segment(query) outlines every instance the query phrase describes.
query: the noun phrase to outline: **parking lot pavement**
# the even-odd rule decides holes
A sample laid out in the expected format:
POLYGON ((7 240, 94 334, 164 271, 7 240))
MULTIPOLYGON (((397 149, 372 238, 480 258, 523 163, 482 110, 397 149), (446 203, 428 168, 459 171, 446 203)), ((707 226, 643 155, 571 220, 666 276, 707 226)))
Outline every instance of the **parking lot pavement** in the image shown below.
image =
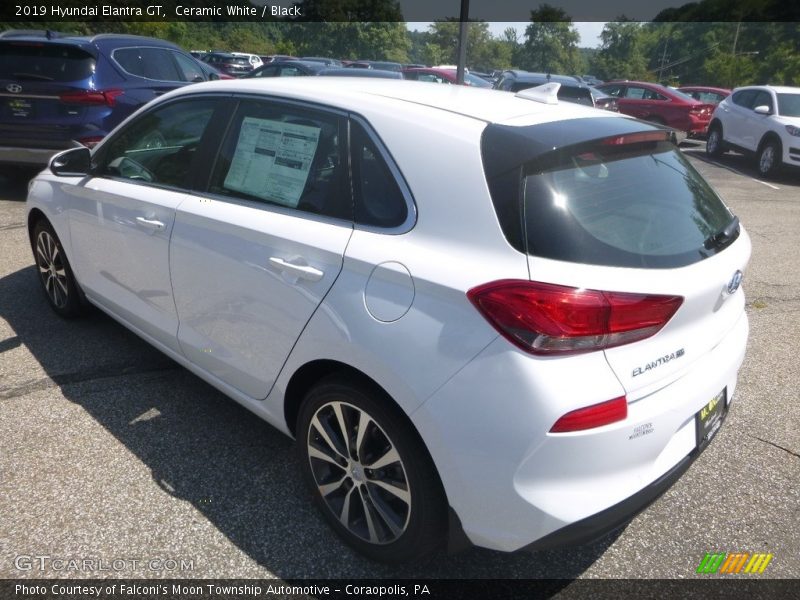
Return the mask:
POLYGON ((796 240, 800 229, 800 174, 788 174, 766 185, 756 180, 750 162, 732 154, 712 163, 705 160, 701 145, 690 141, 682 149, 738 215, 753 239, 753 258, 744 280, 751 326, 750 343, 731 412, 721 433, 681 480, 628 527, 589 546, 550 552, 508 555, 477 549, 437 558, 428 564, 390 569, 362 559, 340 544, 311 506, 299 479, 293 443, 100 313, 75 321, 60 320, 48 307, 38 285, 24 223, 24 177, 0 178, 0 577, 360 577, 497 578, 692 577, 705 552, 768 552, 774 555, 764 576, 800 578, 800 406, 797 401, 800 373, 796 358, 800 328, 800 273, 796 240), (52 559, 91 559, 88 570, 66 570, 52 559))

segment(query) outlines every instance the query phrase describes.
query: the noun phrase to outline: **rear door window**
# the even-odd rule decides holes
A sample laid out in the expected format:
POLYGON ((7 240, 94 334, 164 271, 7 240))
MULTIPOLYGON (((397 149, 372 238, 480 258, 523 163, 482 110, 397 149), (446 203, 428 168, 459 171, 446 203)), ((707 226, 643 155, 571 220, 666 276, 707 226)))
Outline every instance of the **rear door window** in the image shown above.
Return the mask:
POLYGON ((160 48, 148 48, 122 48, 115 50, 112 55, 115 61, 129 74, 157 81, 187 81, 178 69, 176 63, 172 60, 171 53, 168 49, 160 48))
POLYGON ((355 220, 357 224, 386 228, 398 227, 404 224, 409 216, 408 203, 395 174, 387 161, 387 158, 363 126, 356 121, 351 121, 351 157, 355 206, 355 220))

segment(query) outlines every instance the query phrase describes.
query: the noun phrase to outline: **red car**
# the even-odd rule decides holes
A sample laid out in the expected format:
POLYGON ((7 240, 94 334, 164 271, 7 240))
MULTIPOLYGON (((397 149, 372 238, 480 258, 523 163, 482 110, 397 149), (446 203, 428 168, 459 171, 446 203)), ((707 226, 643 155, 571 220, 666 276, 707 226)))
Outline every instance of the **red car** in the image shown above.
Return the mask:
MULTIPOLYGON (((405 79, 419 81, 425 81, 437 83, 456 84, 456 69, 430 68, 404 68, 402 71, 405 79)), ((464 85, 476 87, 483 87, 487 88, 492 87, 491 82, 469 73, 465 73, 464 78, 464 85)))
POLYGON ((690 96, 696 100, 707 103, 716 105, 733 92, 729 89, 705 86, 682 86, 677 90, 690 96))
POLYGON ((691 135, 704 135, 708 127, 715 105, 701 102, 681 92, 658 84, 632 81, 606 83, 596 87, 603 92, 618 99, 619 112, 652 122, 668 126, 691 135))

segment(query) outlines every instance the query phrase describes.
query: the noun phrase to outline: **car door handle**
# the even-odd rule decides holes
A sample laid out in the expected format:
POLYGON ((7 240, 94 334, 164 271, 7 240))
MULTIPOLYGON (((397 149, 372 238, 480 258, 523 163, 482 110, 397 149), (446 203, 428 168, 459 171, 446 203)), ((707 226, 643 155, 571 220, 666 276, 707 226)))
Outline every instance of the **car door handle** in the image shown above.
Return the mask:
POLYGON ((282 271, 286 272, 303 279, 314 282, 319 281, 324 276, 324 272, 309 265, 304 265, 294 264, 278 257, 269 257, 270 264, 282 271))
POLYGON ((149 219, 142 217, 136 217, 136 223, 141 226, 154 232, 163 230, 165 228, 165 224, 162 222, 157 220, 149 219))

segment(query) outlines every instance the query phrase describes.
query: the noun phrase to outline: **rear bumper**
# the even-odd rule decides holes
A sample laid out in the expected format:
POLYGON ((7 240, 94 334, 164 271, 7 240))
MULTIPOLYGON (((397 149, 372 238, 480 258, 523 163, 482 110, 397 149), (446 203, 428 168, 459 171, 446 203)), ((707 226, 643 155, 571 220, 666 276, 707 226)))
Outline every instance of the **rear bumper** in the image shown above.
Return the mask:
POLYGON ((737 323, 711 352, 696 361, 681 377, 641 398, 630 400, 626 420, 590 430, 565 434, 547 433, 557 417, 579 406, 585 406, 625 394, 602 355, 589 354, 558 361, 537 360, 514 350, 503 338, 494 342, 411 415, 436 464, 451 506, 471 544, 503 551, 532 550, 583 543, 625 524, 671 486, 698 455, 694 415, 725 388, 729 405, 735 393, 737 374, 744 357, 748 332, 747 318, 743 311, 737 323))
POLYGON ((590 543, 624 526, 654 502, 672 486, 688 469, 703 450, 692 452, 659 478, 632 496, 598 513, 553 532, 522 548, 520 550, 533 552, 558 548, 576 546, 590 543))

